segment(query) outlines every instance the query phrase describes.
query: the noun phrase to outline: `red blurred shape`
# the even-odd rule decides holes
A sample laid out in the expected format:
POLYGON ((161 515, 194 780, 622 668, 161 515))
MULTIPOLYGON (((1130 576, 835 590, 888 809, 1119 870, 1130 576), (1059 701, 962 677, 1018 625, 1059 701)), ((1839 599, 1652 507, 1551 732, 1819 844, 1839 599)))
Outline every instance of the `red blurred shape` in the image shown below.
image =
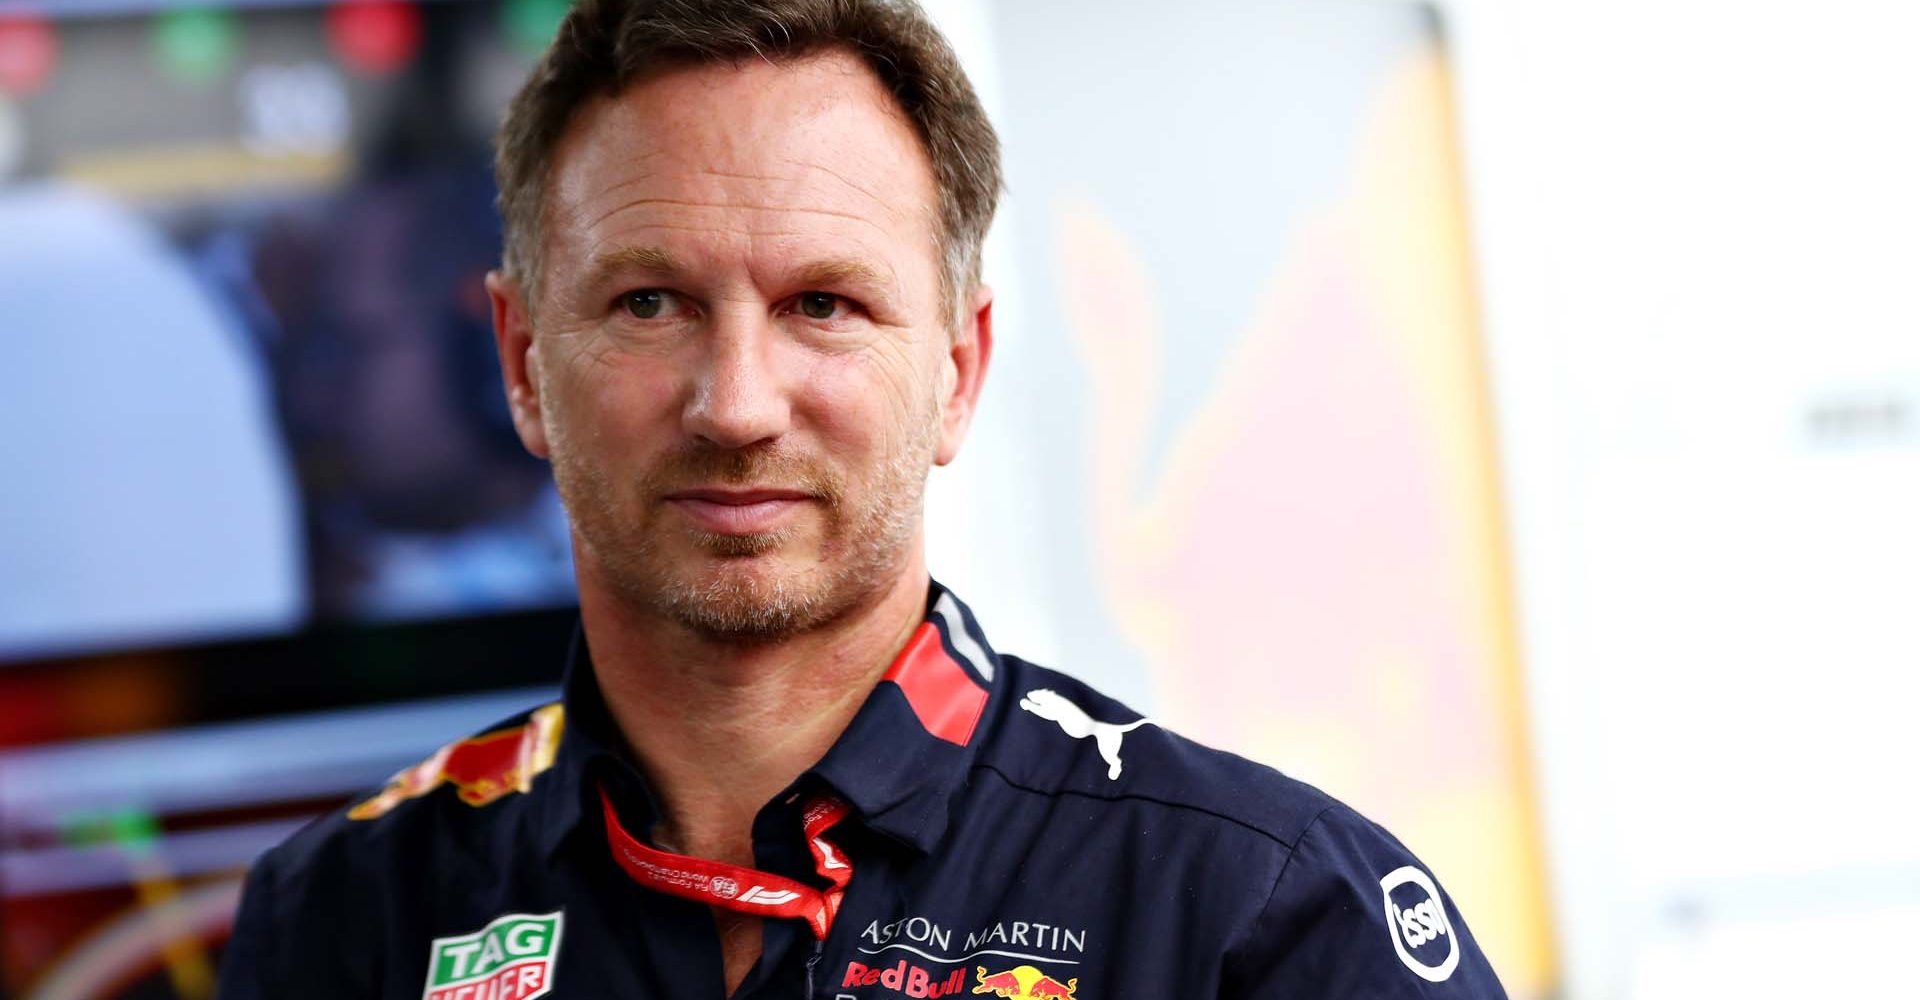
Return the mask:
POLYGON ((72 735, 65 711, 67 706, 63 687, 56 678, 30 677, 7 677, 0 685, 0 747, 13 747, 45 742, 72 735))
POLYGON ((411 62, 419 49, 423 35, 422 16, 415 4, 398 0, 347 0, 333 7, 328 14, 328 35, 337 57, 350 68, 364 75, 379 76, 390 74, 411 62))
POLYGON ((0 92, 16 96, 24 96, 38 90, 53 73, 58 59, 58 42, 54 29, 46 19, 32 13, 0 14, 0 92))

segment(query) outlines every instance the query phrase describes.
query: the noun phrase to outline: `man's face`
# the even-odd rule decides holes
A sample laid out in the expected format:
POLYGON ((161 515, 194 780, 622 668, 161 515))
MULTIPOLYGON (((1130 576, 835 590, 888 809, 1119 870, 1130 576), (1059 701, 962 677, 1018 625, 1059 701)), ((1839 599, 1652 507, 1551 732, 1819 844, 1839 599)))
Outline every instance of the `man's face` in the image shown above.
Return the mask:
POLYGON ((515 289, 494 278, 496 328, 518 424, 530 450, 548 457, 575 528, 583 587, 602 586, 637 611, 664 616, 711 638, 768 639, 821 625, 883 591, 918 563, 922 488, 930 464, 951 460, 964 434, 990 344, 985 291, 973 298, 960 336, 953 336, 942 306, 933 174, 912 126, 869 70, 851 55, 832 53, 774 64, 759 60, 670 71, 581 110, 558 150, 549 188, 543 284, 530 328, 515 289))

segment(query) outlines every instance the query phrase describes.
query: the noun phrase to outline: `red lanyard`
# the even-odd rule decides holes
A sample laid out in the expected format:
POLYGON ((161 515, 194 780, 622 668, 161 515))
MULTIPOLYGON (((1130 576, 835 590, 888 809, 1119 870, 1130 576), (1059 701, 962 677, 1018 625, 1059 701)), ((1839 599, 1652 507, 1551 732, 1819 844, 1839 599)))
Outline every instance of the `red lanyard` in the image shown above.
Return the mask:
POLYGON ((784 877, 754 869, 664 851, 641 843, 622 827, 604 787, 600 791, 607 831, 616 861, 639 883, 662 892, 748 914, 806 920, 817 938, 825 940, 852 874, 852 864, 823 834, 853 811, 847 803, 829 794, 810 799, 803 813, 803 829, 820 875, 832 884, 824 891, 784 877))

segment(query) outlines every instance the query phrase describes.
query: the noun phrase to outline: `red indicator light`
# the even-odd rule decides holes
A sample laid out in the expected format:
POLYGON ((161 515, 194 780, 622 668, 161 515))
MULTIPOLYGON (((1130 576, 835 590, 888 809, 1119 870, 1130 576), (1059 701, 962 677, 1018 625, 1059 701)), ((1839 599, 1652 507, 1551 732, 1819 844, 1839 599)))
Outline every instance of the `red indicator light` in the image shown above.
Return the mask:
POLYGON ((16 96, 24 96, 38 90, 53 74, 58 58, 58 41, 53 28, 45 19, 30 14, 0 14, 0 92, 16 96))
POLYGON ((367 76, 388 75, 406 66, 417 54, 423 36, 422 15, 414 4, 397 0, 348 0, 335 6, 328 12, 328 35, 337 57, 352 70, 367 76))

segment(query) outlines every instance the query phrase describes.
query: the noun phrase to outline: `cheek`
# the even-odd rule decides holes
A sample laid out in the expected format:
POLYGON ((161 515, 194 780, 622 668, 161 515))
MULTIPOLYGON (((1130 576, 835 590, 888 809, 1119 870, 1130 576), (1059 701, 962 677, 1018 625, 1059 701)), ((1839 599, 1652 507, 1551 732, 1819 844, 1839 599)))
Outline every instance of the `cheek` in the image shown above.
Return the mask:
POLYGON ((817 429, 829 454, 841 458, 896 453, 912 442, 927 419, 934 392, 935 372, 926 369, 920 359, 908 357, 904 352, 866 352, 862 354, 818 359, 810 368, 802 394, 806 423, 817 429))
POLYGON ((657 365, 642 365, 616 355, 597 357, 587 354, 567 358, 552 371, 549 409, 557 414, 560 436, 566 439, 567 451, 595 453, 602 461, 617 461, 619 454, 647 454, 662 447, 661 434, 670 432, 675 423, 673 404, 677 381, 657 365))

